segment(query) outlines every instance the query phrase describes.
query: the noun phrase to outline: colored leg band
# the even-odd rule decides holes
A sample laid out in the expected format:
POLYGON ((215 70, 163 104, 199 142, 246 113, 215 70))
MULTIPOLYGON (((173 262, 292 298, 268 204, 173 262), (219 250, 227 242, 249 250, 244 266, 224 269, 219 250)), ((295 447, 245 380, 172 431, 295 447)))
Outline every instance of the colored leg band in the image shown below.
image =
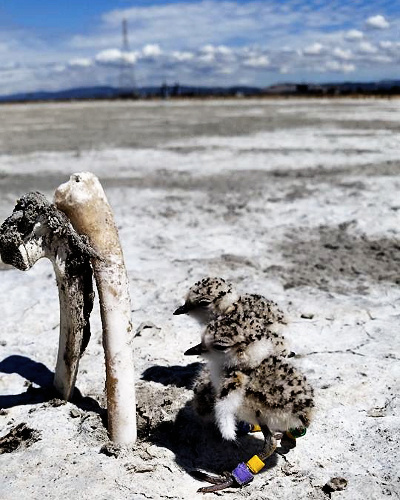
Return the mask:
POLYGON ((254 477, 245 463, 241 463, 232 471, 232 475, 236 481, 240 486, 245 485, 249 483, 253 480, 254 477))
POLYGON ((243 421, 240 421, 237 426, 237 431, 240 435, 244 435, 248 433, 252 430, 252 426, 248 423, 243 421))
POLYGON ((295 439, 304 436, 306 433, 306 428, 292 428, 294 429, 289 429, 286 433, 290 438, 295 439))
POLYGON ((258 425, 253 425, 248 423, 244 421, 239 421, 237 425, 237 432, 241 435, 248 434, 246 433, 253 432, 257 432, 261 431, 261 427, 258 425))
POLYGON ((246 464, 247 466, 253 474, 256 474, 262 470, 265 465, 265 463, 257 456, 259 455, 254 455, 246 464))

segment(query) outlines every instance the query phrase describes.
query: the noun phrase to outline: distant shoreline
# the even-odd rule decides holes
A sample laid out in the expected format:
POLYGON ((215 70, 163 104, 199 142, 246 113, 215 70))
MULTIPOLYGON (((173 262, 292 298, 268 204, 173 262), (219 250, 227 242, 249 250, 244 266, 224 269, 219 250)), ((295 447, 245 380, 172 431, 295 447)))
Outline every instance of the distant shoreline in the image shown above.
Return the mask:
POLYGON ((393 94, 380 92, 378 93, 367 93, 328 95, 308 94, 266 94, 239 96, 229 95, 191 96, 172 96, 167 98, 154 96, 148 97, 131 98, 119 97, 112 98, 108 97, 57 98, 41 99, 32 99, 0 100, 0 105, 31 104, 58 103, 89 102, 94 102, 98 101, 105 102, 114 102, 118 101, 125 102, 150 102, 181 101, 193 101, 230 100, 234 101, 241 100, 291 100, 300 99, 307 100, 312 99, 329 100, 352 99, 400 99, 400 93, 393 94))

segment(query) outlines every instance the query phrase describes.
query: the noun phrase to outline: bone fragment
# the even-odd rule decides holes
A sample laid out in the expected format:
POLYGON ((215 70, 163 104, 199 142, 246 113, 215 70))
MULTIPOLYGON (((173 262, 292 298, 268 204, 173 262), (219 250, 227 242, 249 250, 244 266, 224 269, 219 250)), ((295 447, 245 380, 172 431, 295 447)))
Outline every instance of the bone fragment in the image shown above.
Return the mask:
POLYGON ((118 234, 112 211, 98 178, 89 172, 72 175, 67 183, 63 184, 56 190, 54 199, 56 206, 66 214, 79 234, 83 234, 88 237, 90 244, 100 257, 92 262, 99 295, 100 307, 103 329, 103 343, 105 352, 108 417, 110 438, 115 443, 121 445, 132 445, 136 439, 135 387, 132 348, 130 344, 132 339, 131 310, 129 291, 129 284, 118 234))
POLYGON ((83 238, 76 233, 66 216, 47 201, 43 195, 36 191, 25 195, 19 199, 11 216, 6 219, 0 228, 0 254, 4 262, 24 271, 30 269, 39 258, 46 257, 52 262, 55 272, 59 295, 60 313, 60 326, 59 347, 54 380, 55 387, 64 399, 68 400, 72 397, 80 358, 90 338, 90 326, 89 319, 93 304, 92 270, 90 260, 95 254, 83 238))

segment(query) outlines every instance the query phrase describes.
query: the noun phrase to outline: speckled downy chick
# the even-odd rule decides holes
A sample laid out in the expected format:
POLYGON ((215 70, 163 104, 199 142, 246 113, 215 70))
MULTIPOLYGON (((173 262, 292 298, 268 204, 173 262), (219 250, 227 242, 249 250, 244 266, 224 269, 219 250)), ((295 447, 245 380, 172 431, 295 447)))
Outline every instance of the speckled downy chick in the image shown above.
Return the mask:
POLYGON ((239 295, 232 284, 221 278, 209 277, 197 282, 189 290, 184 305, 178 308, 173 314, 188 314, 204 324, 208 324, 212 320, 221 322, 222 327, 226 329, 231 324, 240 329, 243 335, 248 337, 249 341, 258 342, 257 346, 266 345, 271 353, 287 354, 285 341, 281 331, 287 323, 286 318, 275 302, 271 301, 260 295, 254 294, 239 295))
POLYGON ((215 491, 231 486, 234 482, 240 480, 239 484, 246 484, 252 477, 248 469, 254 459, 261 465, 254 472, 260 470, 264 465, 267 458, 275 451, 277 445, 274 433, 282 432, 285 446, 294 447, 296 440, 293 433, 302 435, 311 422, 314 405, 313 390, 303 375, 284 357, 270 354, 266 351, 261 355, 254 356, 254 342, 248 342, 239 328, 224 327, 217 321, 213 321, 208 326, 202 338, 202 342, 184 354, 191 355, 202 355, 207 361, 215 396, 214 413, 215 421, 223 437, 227 440, 236 440, 237 421, 245 421, 251 424, 260 426, 264 439, 262 450, 245 464, 240 464, 231 474, 215 477, 205 473, 201 474, 201 478, 214 484, 198 490, 204 493, 215 491), (243 467, 246 472, 243 477, 243 467))
MULTIPOLYGON (((241 332, 242 343, 254 343, 251 349, 247 350, 247 356, 254 356, 254 363, 262 356, 277 354, 282 356, 289 355, 284 338, 281 331, 287 323, 286 318, 275 302, 271 301, 260 295, 252 294, 239 295, 232 284, 221 278, 205 278, 193 285, 188 292, 184 305, 177 309, 174 314, 188 314, 194 317, 203 324, 214 320, 214 328, 219 328, 227 331, 231 328, 241 332)), ((203 418, 213 419, 213 409, 215 395, 208 366, 205 366, 198 375, 193 385, 194 395, 193 406, 196 412, 203 418)))
POLYGON ((239 295, 232 284, 222 278, 214 277, 207 277, 195 283, 189 290, 186 296, 185 303, 174 312, 175 315, 184 314, 188 314, 204 324, 222 315, 230 314, 235 316, 236 320, 245 319, 257 318, 264 321, 266 325, 285 325, 287 322, 284 315, 275 302, 271 301, 260 295, 256 294, 249 294, 239 295))
POLYGON ((278 355, 265 343, 262 347, 257 345, 257 341, 249 340, 249 335, 241 329, 240 325, 230 323, 227 317, 210 322, 203 335, 201 343, 187 351, 187 355, 201 355, 207 362, 211 382, 215 396, 214 412, 217 425, 223 437, 228 440, 234 440, 236 436, 236 421, 242 420, 261 427, 263 431, 268 428, 271 433, 287 431, 291 428, 307 428, 310 422, 313 408, 313 391, 303 375, 285 357, 278 355))

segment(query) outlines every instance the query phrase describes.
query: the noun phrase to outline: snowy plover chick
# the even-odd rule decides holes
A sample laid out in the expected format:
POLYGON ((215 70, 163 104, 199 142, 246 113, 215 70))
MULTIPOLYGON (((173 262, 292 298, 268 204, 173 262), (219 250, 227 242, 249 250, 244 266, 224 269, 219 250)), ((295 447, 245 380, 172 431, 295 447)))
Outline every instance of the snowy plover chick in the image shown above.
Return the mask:
POLYGON ((214 277, 207 277, 195 283, 189 290, 186 296, 185 303, 174 312, 175 315, 186 314, 193 316, 201 322, 205 323, 221 315, 230 314, 234 314, 238 317, 245 315, 250 318, 255 317, 262 319, 268 324, 278 323, 282 324, 286 324, 286 320, 282 311, 280 311, 276 303, 256 294, 247 294, 241 295, 234 289, 233 285, 222 278, 214 277))
POLYGON ((226 312, 239 298, 239 296, 231 284, 221 278, 216 278, 208 277, 196 282, 189 290, 186 296, 185 303, 174 312, 174 315, 188 314, 194 317, 201 323, 205 324, 216 317, 226 312))
MULTIPOLYGON (((284 315, 275 302, 271 301, 260 295, 250 294, 239 295, 230 283, 221 278, 205 278, 191 287, 186 297, 184 305, 178 308, 174 314, 188 314, 194 317, 202 323, 207 323, 213 319, 213 327, 229 335, 229 330, 233 336, 240 335, 240 341, 243 346, 252 343, 252 347, 246 350, 246 356, 252 358, 252 363, 255 364, 269 354, 289 355, 281 331, 286 323, 284 315)), ((215 394, 210 375, 209 369, 206 365, 198 375, 193 386, 194 396, 192 406, 201 418, 213 418, 213 411, 215 394)))
POLYGON ((212 278, 208 277, 201 280, 191 287, 186 297, 185 303, 174 312, 175 315, 186 314, 193 316, 203 324, 216 319, 222 321, 222 327, 226 329, 231 325, 248 335, 248 341, 260 341, 267 338, 269 349, 281 354, 285 348, 284 338, 281 334, 282 328, 287 322, 284 315, 275 302, 271 301, 260 295, 250 294, 239 295, 230 283, 221 278, 212 278))
POLYGON ((214 413, 216 423, 223 437, 228 440, 236 440, 236 422, 242 420, 261 427, 264 437, 264 444, 261 452, 253 457, 245 464, 239 464, 231 474, 220 478, 202 474, 202 478, 216 485, 200 489, 203 492, 216 491, 231 485, 236 481, 240 484, 246 484, 253 479, 252 472, 257 473, 262 469, 265 460, 274 452, 276 445, 275 432, 283 432, 286 440, 295 442, 295 438, 304 434, 311 421, 314 405, 312 388, 307 382, 305 377, 284 357, 262 350, 259 355, 254 355, 254 342, 250 342, 240 329, 216 320, 211 322, 204 333, 200 344, 188 350, 185 355, 200 355, 206 359, 215 396, 214 413))

